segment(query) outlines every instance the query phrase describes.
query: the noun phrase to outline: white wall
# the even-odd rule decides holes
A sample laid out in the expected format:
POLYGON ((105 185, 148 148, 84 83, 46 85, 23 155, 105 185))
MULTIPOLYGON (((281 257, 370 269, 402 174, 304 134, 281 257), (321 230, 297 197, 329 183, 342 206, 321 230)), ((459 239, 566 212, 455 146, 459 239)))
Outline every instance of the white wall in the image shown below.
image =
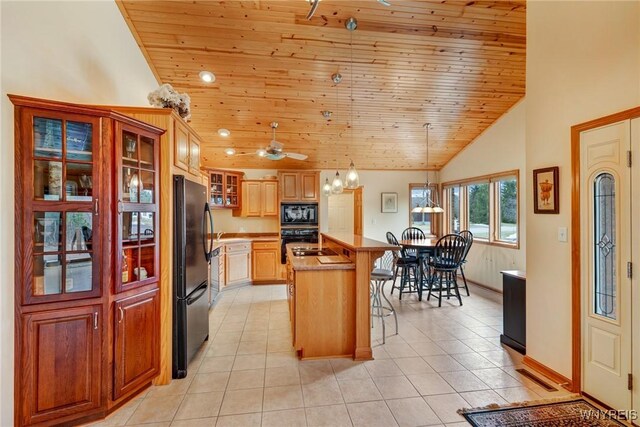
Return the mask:
POLYGON ((528 185, 525 158, 525 123, 526 101, 523 99, 514 106, 443 167, 440 172, 441 183, 519 169, 519 217, 520 249, 499 247, 478 242, 474 243, 468 257, 468 262, 464 269, 466 277, 476 282, 498 290, 502 290, 502 279, 500 271, 508 269, 525 270, 526 260, 526 189, 528 185))
POLYGON ((0 276, 3 281, 0 290, 0 370, 2 377, 0 388, 0 426, 13 425, 13 402, 14 270, 14 220, 13 216, 14 184, 13 107, 5 94, 9 93, 82 103, 133 105, 147 105, 146 95, 158 85, 114 2, 15 2, 1 1, 1 14, 1 74, 2 110, 0 156, 0 204, 4 207, 0 212, 0 276))
MULTIPOLYGON (((402 232, 409 224, 409 183, 424 183, 426 179, 426 172, 414 171, 378 171, 365 170, 359 171, 360 183, 363 188, 363 234, 367 237, 381 241, 386 242, 386 232, 391 230, 399 239, 402 232), (398 213, 381 213, 381 192, 398 192, 398 213)), ((328 232, 328 203, 321 201, 320 209, 321 232, 328 232)), ((321 171, 320 176, 321 189, 326 177, 331 182, 335 174, 335 170, 321 171)), ((432 171, 430 177, 432 182, 436 181, 436 174, 432 171)), ((338 171, 344 180, 347 164, 344 170, 338 171)))
MULTIPOLYGON (((560 215, 535 215, 529 203, 526 216, 527 232, 526 258, 527 272, 527 352, 530 357, 564 375, 571 378, 571 258, 570 243, 558 242, 557 227, 571 227, 571 187, 570 126, 640 105, 640 1, 560 2, 530 1, 527 5, 526 150, 527 177, 531 176, 533 169, 552 166, 560 166, 560 215)), ((534 190, 527 185, 527 200, 532 200, 534 190)))

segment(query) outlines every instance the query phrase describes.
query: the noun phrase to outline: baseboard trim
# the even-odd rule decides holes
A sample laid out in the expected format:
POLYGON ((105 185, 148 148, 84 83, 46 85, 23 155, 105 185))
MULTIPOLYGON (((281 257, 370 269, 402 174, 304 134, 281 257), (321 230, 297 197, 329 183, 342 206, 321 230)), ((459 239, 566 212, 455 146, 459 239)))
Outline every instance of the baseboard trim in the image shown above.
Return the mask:
POLYGON ((474 285, 484 289, 490 291, 500 294, 504 294, 503 293, 502 291, 489 286, 475 281, 467 278, 467 282, 470 283, 474 284, 474 285))
POLYGON ((560 385, 567 390, 572 391, 572 381, 566 377, 552 369, 539 362, 527 355, 525 355, 523 359, 523 364, 528 367, 550 379, 555 383, 560 385))

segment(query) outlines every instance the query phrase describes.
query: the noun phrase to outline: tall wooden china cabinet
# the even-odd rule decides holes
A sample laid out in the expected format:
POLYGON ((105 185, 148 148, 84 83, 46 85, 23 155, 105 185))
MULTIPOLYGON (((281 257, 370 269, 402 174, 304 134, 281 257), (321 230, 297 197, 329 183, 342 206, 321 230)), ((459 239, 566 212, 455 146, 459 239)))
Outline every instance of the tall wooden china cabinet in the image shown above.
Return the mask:
POLYGON ((106 109, 14 96, 9 96, 15 107, 16 194, 15 205, 15 299, 16 303, 15 354, 15 425, 71 423, 80 419, 100 418, 147 386, 157 374, 159 358, 159 247, 158 234, 159 194, 158 177, 160 129, 106 109))

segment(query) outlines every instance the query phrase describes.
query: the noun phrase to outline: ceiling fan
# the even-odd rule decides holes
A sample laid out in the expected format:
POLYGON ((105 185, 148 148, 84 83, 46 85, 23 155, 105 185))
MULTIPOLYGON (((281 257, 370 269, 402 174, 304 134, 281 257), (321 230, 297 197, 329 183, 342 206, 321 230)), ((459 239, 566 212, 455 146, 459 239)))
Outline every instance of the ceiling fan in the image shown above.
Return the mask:
MULTIPOLYGON (((280 160, 286 158, 290 158, 296 160, 306 160, 308 156, 300 153, 288 152, 283 151, 284 145, 280 142, 276 140, 276 130, 278 126, 278 122, 272 122, 270 125, 272 129, 273 133, 272 139, 267 147, 256 150, 255 154, 261 157, 271 160, 280 160)), ((251 155, 254 153, 242 153, 238 156, 247 155, 251 155)))

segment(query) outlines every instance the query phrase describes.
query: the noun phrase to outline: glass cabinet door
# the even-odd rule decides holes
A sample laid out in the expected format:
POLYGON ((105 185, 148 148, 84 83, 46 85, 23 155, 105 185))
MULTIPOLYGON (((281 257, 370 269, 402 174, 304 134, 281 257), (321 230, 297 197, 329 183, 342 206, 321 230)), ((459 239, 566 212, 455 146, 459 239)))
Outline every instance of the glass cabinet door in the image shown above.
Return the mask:
POLYGON ((31 134, 24 142, 30 144, 23 162, 29 172, 24 178, 25 215, 26 223, 31 225, 30 237, 26 243, 30 248, 31 258, 25 262, 32 265, 23 298, 26 304, 92 297, 100 294, 100 266, 99 247, 94 247, 92 242, 100 236, 98 159, 100 158, 98 136, 100 120, 96 118, 50 112, 46 113, 28 112, 25 117, 31 125, 31 134))
POLYGON ((116 253, 116 291, 121 292, 137 286, 141 286, 158 280, 158 243, 157 236, 159 219, 157 214, 158 198, 157 192, 158 182, 157 169, 158 141, 156 137, 146 134, 135 128, 120 124, 117 129, 120 141, 117 145, 121 160, 118 179, 118 218, 117 222, 118 238, 116 253))
POLYGON ((225 206, 224 197, 224 172, 210 172, 210 206, 221 207, 225 206))

